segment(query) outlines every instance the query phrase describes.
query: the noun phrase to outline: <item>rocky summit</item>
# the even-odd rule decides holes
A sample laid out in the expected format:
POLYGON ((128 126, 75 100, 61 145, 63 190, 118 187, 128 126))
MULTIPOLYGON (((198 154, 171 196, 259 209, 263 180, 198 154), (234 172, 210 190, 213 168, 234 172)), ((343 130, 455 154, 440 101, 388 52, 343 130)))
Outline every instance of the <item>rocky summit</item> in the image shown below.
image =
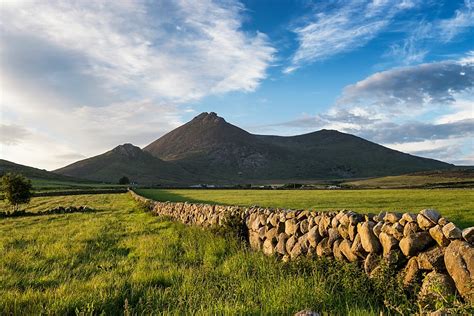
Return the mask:
POLYGON ((178 184, 201 183, 231 184, 240 183, 281 181, 286 182, 302 180, 356 178, 392 175, 428 170, 449 168, 453 166, 443 162, 411 155, 390 149, 359 137, 334 130, 322 130, 302 135, 288 137, 259 135, 253 134, 229 123, 215 113, 204 112, 141 149, 130 144, 119 146, 104 154, 81 161, 57 170, 57 173, 81 178, 106 181, 117 179, 124 174, 140 183, 153 184, 174 183, 178 184))

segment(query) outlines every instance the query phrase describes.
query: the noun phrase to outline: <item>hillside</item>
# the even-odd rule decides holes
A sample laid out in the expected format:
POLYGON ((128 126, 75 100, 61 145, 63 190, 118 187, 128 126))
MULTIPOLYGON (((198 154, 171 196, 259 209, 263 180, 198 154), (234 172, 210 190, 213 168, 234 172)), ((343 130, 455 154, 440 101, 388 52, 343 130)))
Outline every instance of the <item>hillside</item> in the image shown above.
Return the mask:
POLYGON ((342 184, 352 188, 433 188, 442 188, 447 187, 451 188, 456 187, 474 187, 474 169, 458 168, 451 170, 439 170, 419 172, 403 175, 382 177, 355 181, 349 181, 342 184))
POLYGON ((0 159, 0 176, 6 173, 10 172, 15 173, 19 173, 31 179, 44 180, 65 181, 72 182, 70 181, 79 182, 84 182, 84 180, 79 179, 51 172, 45 170, 23 165, 11 162, 6 160, 0 159))
POLYGON ((168 184, 185 183, 193 179, 192 175, 174 163, 162 161, 137 147, 130 144, 123 144, 103 154, 86 159, 77 162, 54 171, 56 173, 91 180, 97 180, 115 183, 123 176, 127 176, 132 182, 137 182, 140 184, 168 184))
POLYGON ((414 156, 390 149, 355 136, 332 130, 323 130, 307 134, 289 137, 256 135, 247 132, 227 122, 222 118, 212 113, 202 113, 189 122, 158 139, 143 149, 159 159, 177 163, 187 170, 198 175, 200 180, 224 179, 229 182, 237 182, 267 179, 309 179, 354 178, 394 175, 419 171, 449 168, 453 165, 431 159, 414 156))

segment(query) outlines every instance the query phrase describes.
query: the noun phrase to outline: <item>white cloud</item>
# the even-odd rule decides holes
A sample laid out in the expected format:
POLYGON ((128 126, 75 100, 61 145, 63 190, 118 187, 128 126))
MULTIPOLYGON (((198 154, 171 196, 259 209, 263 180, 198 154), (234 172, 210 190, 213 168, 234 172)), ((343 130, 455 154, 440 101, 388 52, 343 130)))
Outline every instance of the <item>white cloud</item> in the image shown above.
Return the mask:
POLYGON ((291 64, 283 70, 286 74, 292 72, 304 64, 328 58, 332 56, 356 49, 365 45, 374 38, 390 24, 394 16, 403 10, 407 10, 412 8, 417 5, 415 1, 378 1, 339 1, 332 10, 327 6, 324 7, 324 11, 317 8, 311 17, 307 17, 304 25, 293 30, 297 37, 299 45, 298 49, 292 57, 291 64))
POLYGON ((147 1, 38 1, 5 1, 0 11, 0 25, 2 33, 0 40, 0 82, 2 93, 0 100, 2 124, 21 126, 31 132, 41 132, 43 136, 36 139, 38 151, 43 147, 46 157, 50 148, 57 148, 57 155, 50 155, 51 161, 41 158, 41 154, 27 155, 25 150, 27 143, 20 142, 2 149, 2 158, 23 161, 36 166, 61 167, 65 162, 64 157, 73 157, 79 153, 87 156, 105 151, 118 144, 129 141, 142 145, 182 123, 182 114, 190 110, 189 103, 210 95, 238 91, 254 91, 266 76, 266 71, 272 62, 275 51, 264 34, 243 32, 242 27, 242 5, 235 1, 218 2, 209 0, 197 1, 184 0, 151 2, 147 1), (30 157, 20 160, 22 154, 30 157))

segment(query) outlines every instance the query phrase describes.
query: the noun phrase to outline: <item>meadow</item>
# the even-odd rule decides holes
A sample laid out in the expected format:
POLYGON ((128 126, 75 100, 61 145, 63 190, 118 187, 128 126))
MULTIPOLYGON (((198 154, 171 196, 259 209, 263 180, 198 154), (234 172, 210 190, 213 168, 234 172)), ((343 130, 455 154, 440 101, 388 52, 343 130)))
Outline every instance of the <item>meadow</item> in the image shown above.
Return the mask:
POLYGON ((377 315, 384 309, 384 300, 396 298, 399 305, 413 308, 403 296, 398 297, 388 290, 387 281, 378 285, 366 278, 354 264, 343 264, 328 260, 303 260, 291 263, 284 263, 250 250, 232 235, 182 225, 147 213, 127 194, 33 198, 31 208, 37 210, 64 204, 87 205, 96 209, 95 213, 77 213, 0 219, 0 310, 5 314, 21 315, 28 314, 128 315, 157 313, 164 314, 213 314, 217 313, 260 314, 291 314, 306 308, 338 314, 361 315, 377 315))
POLYGON ((178 189, 172 190, 140 189, 136 191, 149 198, 162 201, 185 201, 205 203, 247 206, 255 205, 278 208, 299 209, 332 210, 350 209, 362 213, 378 213, 382 211, 390 211, 417 212, 426 208, 433 208, 438 210, 441 214, 461 227, 467 227, 474 226, 474 189, 409 189, 343 190, 246 190, 178 189))

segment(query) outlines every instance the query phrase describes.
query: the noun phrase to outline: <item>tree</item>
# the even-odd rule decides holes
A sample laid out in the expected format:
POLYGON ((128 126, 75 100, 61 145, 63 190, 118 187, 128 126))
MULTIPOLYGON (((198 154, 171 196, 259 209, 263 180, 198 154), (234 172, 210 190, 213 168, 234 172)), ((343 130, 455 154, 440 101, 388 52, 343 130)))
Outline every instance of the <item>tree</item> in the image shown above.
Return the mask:
POLYGON ((119 184, 123 185, 128 184, 130 184, 130 181, 128 177, 124 176, 123 177, 119 179, 119 184))
POLYGON ((11 173, 7 173, 1 177, 1 189, 4 195, 6 201, 11 205, 14 212, 18 210, 21 204, 25 204, 29 203, 32 195, 32 185, 30 180, 20 174, 11 173))

